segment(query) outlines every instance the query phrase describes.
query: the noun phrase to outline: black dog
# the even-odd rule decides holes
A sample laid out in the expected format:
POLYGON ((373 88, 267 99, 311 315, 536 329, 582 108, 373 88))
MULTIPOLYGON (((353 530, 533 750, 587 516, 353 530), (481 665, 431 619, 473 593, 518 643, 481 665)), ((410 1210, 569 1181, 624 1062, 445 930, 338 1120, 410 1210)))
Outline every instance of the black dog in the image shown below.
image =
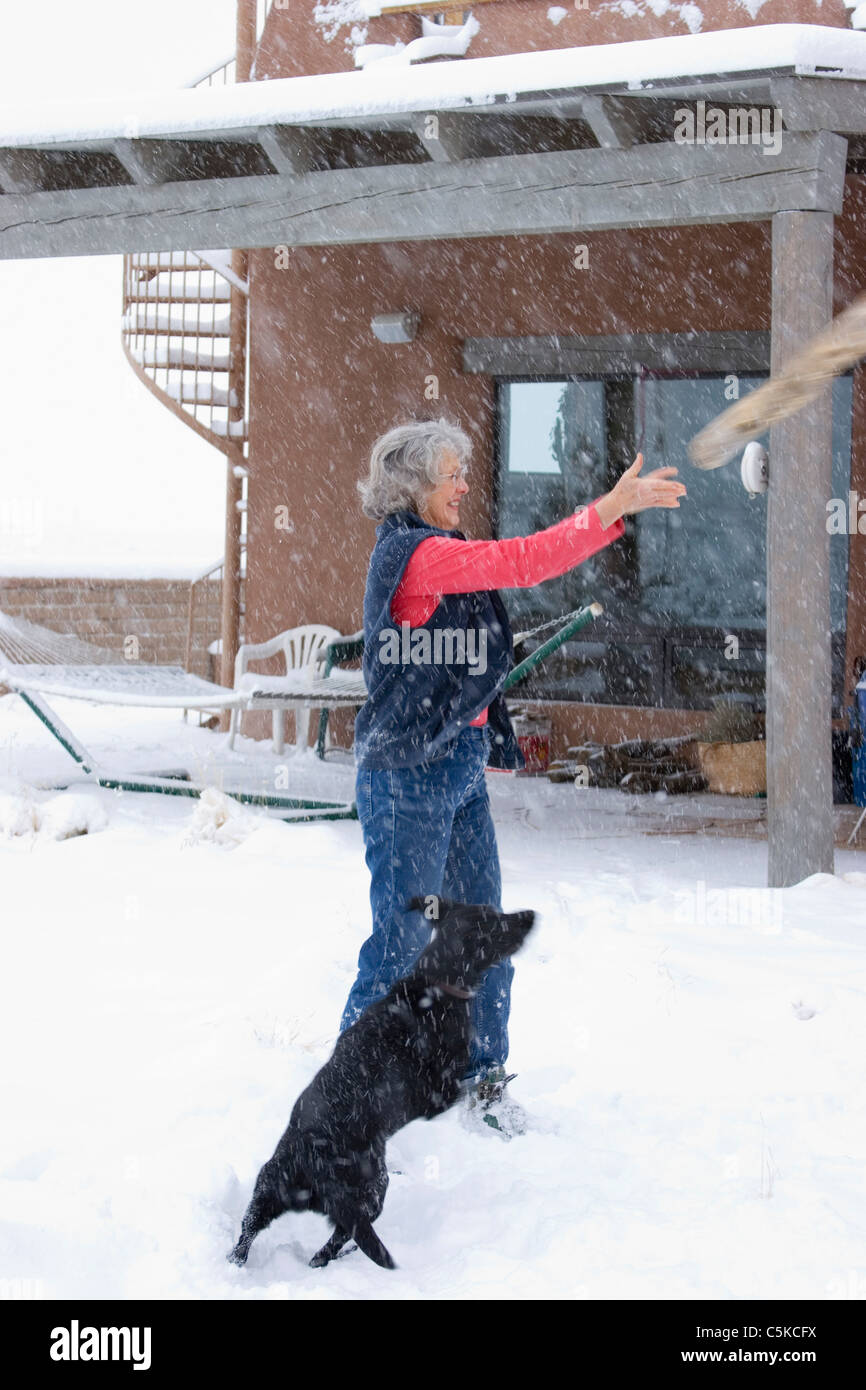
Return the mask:
POLYGON ((241 1237, 227 1259, 242 1265, 257 1234, 284 1212, 310 1210, 328 1216, 335 1228, 330 1239, 309 1263, 316 1267, 326 1265, 352 1237, 363 1252, 380 1267, 395 1268, 392 1258, 372 1228, 382 1209, 388 1182, 384 1151, 387 1139, 416 1118, 431 1119, 455 1104, 469 1063, 472 1032, 469 1003, 487 970, 518 950, 535 921, 532 910, 506 914, 488 906, 460 904, 434 896, 413 898, 407 907, 425 912, 435 932, 411 971, 340 1036, 331 1057, 295 1103, 288 1126, 271 1159, 261 1169, 242 1226, 241 1237))

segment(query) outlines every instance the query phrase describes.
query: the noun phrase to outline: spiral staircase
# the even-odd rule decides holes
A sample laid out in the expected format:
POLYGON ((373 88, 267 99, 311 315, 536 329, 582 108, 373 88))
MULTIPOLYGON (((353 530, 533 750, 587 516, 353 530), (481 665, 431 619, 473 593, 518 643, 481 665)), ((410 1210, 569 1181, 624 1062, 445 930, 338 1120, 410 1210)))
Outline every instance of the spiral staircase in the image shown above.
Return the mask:
MULTIPOLYGON (((245 250, 202 249, 126 254, 123 259, 122 346, 130 366, 148 390, 189 427, 227 457, 226 541, 225 554, 190 584, 186 653, 187 670, 232 685, 234 660, 244 629, 249 418, 246 366, 250 327, 247 259, 245 250)), ((192 83, 192 88, 255 80, 255 56, 271 7, 286 8, 289 0, 238 0, 237 53, 192 83)), ((463 23, 465 9, 426 0, 383 0, 382 14, 437 12, 434 17, 447 23, 463 23)))
MULTIPOLYGON (((249 412, 246 367, 249 337, 249 291, 246 252, 219 248, 128 254, 124 256, 121 343, 129 365, 149 391, 190 428, 227 457, 226 554, 190 584, 186 654, 186 669, 231 685, 234 656, 243 633, 246 548, 249 412)), ((274 0, 250 0, 239 6, 238 53, 194 82, 191 87, 220 85, 254 78, 255 52, 274 0)))
MULTIPOLYGON (((248 287, 231 268, 244 254, 221 250, 134 253, 124 256, 122 342, 127 361, 148 389, 189 427, 227 456, 229 503, 238 511, 237 562, 237 644, 241 639, 244 615, 245 537, 248 425, 245 371, 248 324, 248 287)), ((221 650, 224 562, 222 558, 191 581, 186 646, 186 668, 210 679, 226 680, 221 662, 215 659, 221 650)))

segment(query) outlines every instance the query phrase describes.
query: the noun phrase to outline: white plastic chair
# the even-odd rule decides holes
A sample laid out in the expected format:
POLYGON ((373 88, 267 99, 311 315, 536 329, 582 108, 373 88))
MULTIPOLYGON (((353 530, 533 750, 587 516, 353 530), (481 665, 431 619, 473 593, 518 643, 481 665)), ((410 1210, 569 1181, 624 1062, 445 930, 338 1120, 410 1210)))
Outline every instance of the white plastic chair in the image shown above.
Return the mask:
MULTIPOLYGON (((266 642, 257 644, 242 644, 237 651, 234 672, 234 686, 237 690, 241 678, 246 674, 250 660, 262 660, 276 655, 282 651, 285 659, 286 674, 303 669, 314 673, 318 665, 324 662, 327 645, 342 636, 336 629, 325 625, 306 625, 284 631, 266 642)), ((272 708, 273 751, 279 755, 284 751, 286 706, 282 704, 272 708)), ((302 750, 308 746, 310 708, 295 707, 296 732, 295 747, 302 750)), ((236 707, 232 712, 228 746, 233 749, 240 711, 236 707)))

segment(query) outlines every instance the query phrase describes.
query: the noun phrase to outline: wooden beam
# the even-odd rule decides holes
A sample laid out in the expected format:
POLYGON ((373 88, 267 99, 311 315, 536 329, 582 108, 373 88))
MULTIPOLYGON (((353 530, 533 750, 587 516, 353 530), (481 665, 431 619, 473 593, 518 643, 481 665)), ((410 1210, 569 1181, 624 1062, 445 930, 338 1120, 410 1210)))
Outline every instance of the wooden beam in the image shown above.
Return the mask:
POLYGON ((467 165, 432 162, 316 172, 296 177, 266 175, 172 183, 151 188, 132 185, 6 195, 0 199, 0 258, 106 254, 206 246, 329 245, 550 233, 757 220, 791 207, 839 213, 842 205, 846 141, 833 133, 791 134, 772 159, 759 146, 646 145, 623 151, 583 150, 477 159, 467 165))
POLYGON ((37 191, 43 186, 41 178, 43 167, 38 151, 22 149, 6 148, 0 150, 0 182, 5 194, 18 194, 27 195, 37 191))
MULTIPOLYGON (((770 429, 771 484, 768 496, 767 541, 767 710, 768 882, 770 887, 785 887, 813 874, 834 872, 831 734, 831 680, 829 536, 826 527, 826 505, 832 496, 832 397, 829 385, 815 401, 770 429)), ((830 322, 833 304, 833 215, 825 211, 781 211, 772 218, 772 371, 778 372, 795 351, 830 322)))
POLYGON ((123 166, 135 184, 150 187, 165 183, 170 177, 176 158, 172 159, 171 142, 145 139, 114 138, 109 143, 109 148, 123 166))
POLYGON ((600 146, 606 149, 628 149, 639 142, 641 130, 640 113, 633 103, 612 96, 588 95, 582 101, 582 115, 589 124, 600 146))
POLYGON ((622 372, 629 373, 640 366, 655 370, 700 369, 705 371, 746 373, 768 371, 770 366, 770 333, 761 331, 668 334, 639 333, 635 334, 584 336, 562 335, 510 338, 468 338, 463 343, 463 368, 465 372, 500 376, 561 373, 589 374, 622 372))
POLYGON ((281 126, 268 127, 264 126, 257 129, 257 139, 278 174, 294 178, 307 173, 314 167, 317 144, 315 131, 303 127, 281 126))
POLYGON ((843 79, 833 81, 817 77, 773 77, 770 82, 771 102, 781 110, 785 127, 791 131, 815 131, 824 129, 845 133, 866 133, 866 82, 843 79))
POLYGON ((479 119, 450 112, 421 114, 415 118, 413 129, 434 162, 454 163, 470 157, 472 128, 472 121, 479 119))

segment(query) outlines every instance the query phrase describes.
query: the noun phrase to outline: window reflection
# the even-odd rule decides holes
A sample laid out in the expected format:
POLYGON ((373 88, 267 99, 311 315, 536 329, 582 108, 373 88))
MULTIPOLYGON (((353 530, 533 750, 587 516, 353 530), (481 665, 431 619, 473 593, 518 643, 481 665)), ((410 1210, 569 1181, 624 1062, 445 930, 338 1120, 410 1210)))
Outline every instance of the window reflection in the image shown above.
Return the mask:
MULTIPOLYGON (((744 694, 759 704, 763 701, 766 609, 766 495, 750 498, 740 482, 738 459, 719 469, 703 472, 690 465, 686 448, 691 437, 735 398, 752 392, 766 375, 662 375, 645 372, 626 377, 498 382, 498 535, 524 535, 547 526, 608 490, 640 450, 645 454, 645 469, 674 465, 690 490, 680 510, 652 510, 628 519, 625 537, 566 575, 529 590, 508 589, 503 596, 516 627, 523 628, 567 612, 595 598, 604 605, 605 614, 582 639, 567 643, 520 691, 528 697, 707 709, 716 694, 744 694), (725 635, 739 635, 741 645, 736 661, 725 656, 725 635)), ((833 383, 833 495, 847 497, 850 476, 852 380, 849 375, 833 383)), ((848 545, 845 537, 831 537, 831 612, 836 680, 840 682, 847 602, 848 545)))

